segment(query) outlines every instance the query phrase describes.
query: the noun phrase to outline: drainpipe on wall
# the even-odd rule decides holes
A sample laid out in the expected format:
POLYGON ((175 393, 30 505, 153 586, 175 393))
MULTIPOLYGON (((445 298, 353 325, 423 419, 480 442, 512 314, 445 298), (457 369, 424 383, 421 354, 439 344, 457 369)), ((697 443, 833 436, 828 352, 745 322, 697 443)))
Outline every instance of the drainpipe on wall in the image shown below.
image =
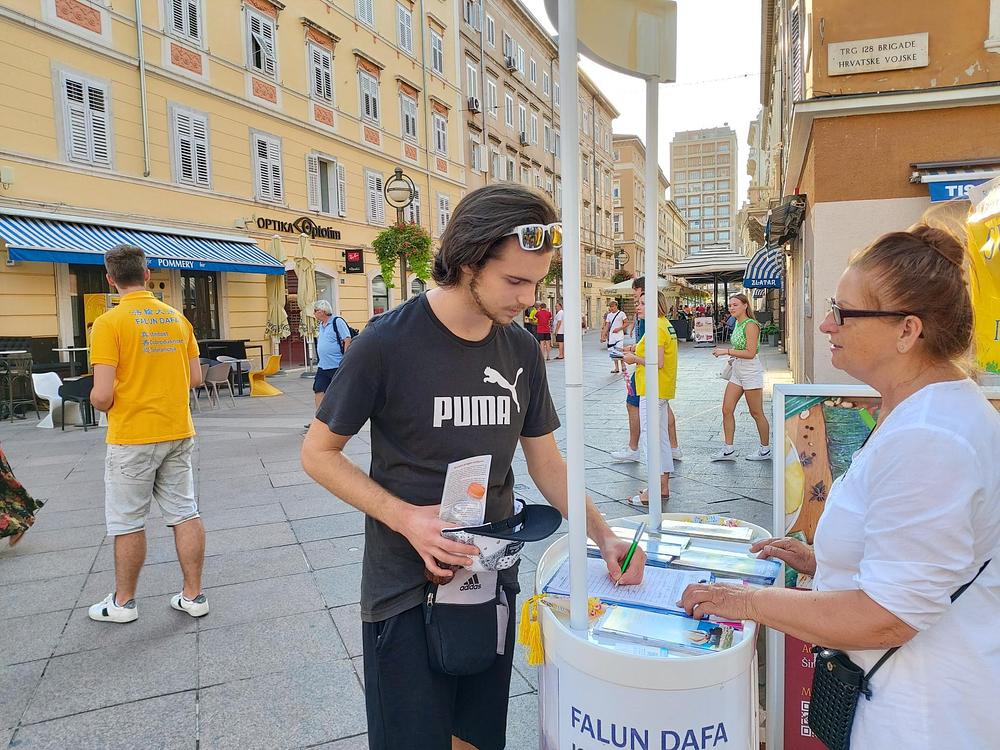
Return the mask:
POLYGON ((426 59, 426 48, 429 35, 427 31, 428 27, 424 0, 419 0, 420 14, 422 23, 421 46, 422 97, 424 106, 424 131, 425 173, 427 189, 427 204, 430 209, 427 213, 428 229, 430 234, 433 235, 434 227, 432 217, 436 214, 437 206, 431 185, 431 161, 432 157, 430 147, 431 135, 430 120, 431 116, 428 86, 428 79, 426 59))
POLYGON ((150 165, 150 152, 147 107, 147 96, 145 62, 143 34, 142 7, 142 0, 135 0, 134 5, 135 9, 137 44, 140 96, 140 115, 141 119, 144 167, 143 176, 148 178, 151 174, 150 165))
POLYGON ((481 102, 481 111, 483 130, 483 147, 485 154, 487 170, 484 174, 484 183, 488 184, 492 175, 492 150, 489 143, 488 122, 488 114, 485 108, 488 104, 485 46, 485 2, 480 3, 479 34, 480 68, 481 85, 478 90, 483 94, 481 102))

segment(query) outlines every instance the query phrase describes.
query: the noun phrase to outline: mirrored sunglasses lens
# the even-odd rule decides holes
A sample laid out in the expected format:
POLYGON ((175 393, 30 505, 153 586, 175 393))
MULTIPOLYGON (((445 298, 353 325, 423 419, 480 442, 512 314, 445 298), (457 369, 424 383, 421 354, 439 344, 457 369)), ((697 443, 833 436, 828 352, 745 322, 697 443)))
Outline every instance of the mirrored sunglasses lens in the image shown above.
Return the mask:
POLYGON ((532 225, 521 230, 521 244, 524 249, 529 250, 537 250, 542 246, 544 238, 544 229, 538 225, 532 225))
POLYGON ((550 243, 553 248, 559 248, 562 246, 563 238, 562 228, 561 223, 550 228, 549 233, 550 243))

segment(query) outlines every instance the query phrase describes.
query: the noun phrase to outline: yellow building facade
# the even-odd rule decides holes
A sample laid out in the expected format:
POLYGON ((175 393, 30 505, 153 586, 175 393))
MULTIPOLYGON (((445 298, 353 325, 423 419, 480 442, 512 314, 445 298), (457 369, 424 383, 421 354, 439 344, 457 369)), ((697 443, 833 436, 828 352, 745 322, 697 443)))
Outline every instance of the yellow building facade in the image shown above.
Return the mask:
MULTIPOLYGON (((405 216, 422 224, 437 241, 465 188, 465 157, 455 4, 438 0, 303 0, 285 5, 274 0, 25 0, 0 6, 0 94, 5 102, 0 123, 0 337, 31 337, 67 347, 84 341, 83 295, 107 291, 99 258, 71 254, 73 235, 131 232, 184 249, 198 261, 163 261, 153 264, 151 287, 191 319, 200 339, 242 339, 272 349, 266 334, 265 278, 277 262, 266 258, 277 236, 288 259, 298 253, 300 233, 307 231, 316 261, 318 292, 355 327, 399 301, 398 268, 388 290, 370 246, 377 233, 396 218, 382 196, 383 183, 398 165, 413 179, 419 195, 405 216), (347 273, 346 252, 361 250, 363 272, 347 273)), ((285 361, 302 360, 302 351, 284 345, 285 361)), ((407 292, 421 291, 422 283, 410 277, 407 292)))

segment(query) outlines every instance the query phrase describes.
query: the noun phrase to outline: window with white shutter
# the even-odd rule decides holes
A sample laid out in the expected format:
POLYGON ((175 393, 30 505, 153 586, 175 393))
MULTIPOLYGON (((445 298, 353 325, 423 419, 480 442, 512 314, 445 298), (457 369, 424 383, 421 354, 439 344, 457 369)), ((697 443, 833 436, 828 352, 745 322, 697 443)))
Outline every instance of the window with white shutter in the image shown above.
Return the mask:
POLYGON ((252 137, 254 166, 257 191, 257 196, 259 200, 279 203, 283 201, 283 186, 281 152, 281 141, 276 137, 262 134, 254 133, 252 137))
POLYGON ((397 39, 399 47, 406 52, 411 54, 413 53, 412 34, 412 11, 402 5, 397 5, 397 39))
POLYGON ((476 136, 470 136, 470 157, 469 161, 471 169, 474 171, 482 171, 480 143, 476 136))
POLYGON ((444 44, 443 37, 433 29, 430 30, 431 64, 432 70, 440 75, 444 75, 444 44))
POLYGON ((179 108, 171 108, 174 155, 174 174, 177 182, 207 188, 211 186, 209 158, 208 129, 208 121, 206 115, 179 108))
POLYGON ((503 160, 501 154, 497 149, 493 148, 491 151, 491 173, 494 179, 498 180, 503 180, 504 174, 503 160))
POLYGON ((404 218, 406 222, 416 224, 421 224, 420 201, 420 189, 416 187, 412 202, 408 206, 404 208, 404 218))
POLYGON ((450 196, 442 194, 438 194, 437 198, 438 212, 438 233, 440 234, 444 232, 450 219, 450 196))
POLYGON ((341 217, 347 216, 346 189, 346 171, 344 165, 337 163, 337 186, 338 212, 341 217))
POLYGON ((274 19, 248 8, 246 9, 247 29, 248 68, 274 79, 276 72, 275 27, 274 19))
POLYGON ((530 139, 532 144, 538 144, 538 118, 536 114, 532 113, 530 117, 530 139))
POLYGON ((110 120, 109 105, 110 99, 108 85, 70 74, 62 74, 62 84, 65 130, 65 150, 69 160, 94 166, 111 166, 110 120))
POLYGON ((536 61, 532 58, 529 62, 529 79, 532 84, 537 83, 537 72, 536 61))
POLYGON ((432 118, 433 122, 434 140, 435 150, 438 154, 447 155, 447 140, 448 136, 447 123, 447 119, 438 113, 434 113, 432 118))
POLYGON ((375 25, 374 12, 374 0, 357 0, 356 5, 356 12, 358 20, 372 27, 375 25))
POLYGON ((368 223, 378 225, 385 225, 385 204, 383 194, 383 178, 381 174, 372 171, 366 170, 365 177, 367 204, 367 213, 368 223))
POLYGON ((168 30, 174 34, 197 43, 201 43, 202 25, 201 0, 169 0, 170 4, 169 11, 168 30))
POLYGON ((488 112, 493 118, 498 118, 498 106, 497 85, 495 81, 488 79, 486 81, 486 100, 485 105, 488 112))
POLYGON ((307 195, 310 209, 331 215, 341 214, 342 166, 334 159, 312 153, 306 155, 307 195))
POLYGON ((513 127, 513 118, 514 102, 512 96, 509 94, 505 94, 505 124, 509 127, 513 127))
POLYGON ((525 51, 522 46, 518 45, 517 48, 517 69, 519 73, 523 76, 525 73, 525 51))
POLYGON ((314 98, 324 101, 331 102, 333 98, 332 69, 333 60, 332 55, 327 49, 315 44, 308 44, 311 75, 311 93, 314 98))
POLYGON ((524 104, 519 104, 518 109, 518 130, 520 134, 527 135, 527 110, 524 104))
POLYGON ((467 62, 467 96, 478 98, 478 69, 475 64, 467 62))
POLYGON ((790 83, 791 97, 793 101, 801 100, 803 95, 803 71, 802 48, 800 14, 800 7, 796 5, 791 9, 789 20, 790 74, 791 79, 790 83))
POLYGON ((415 99, 405 94, 400 94, 401 124, 401 131, 404 138, 416 143, 418 137, 417 114, 417 103, 415 99))
POLYGON ((495 47, 495 21, 491 16, 487 15, 486 18, 486 36, 487 42, 491 47, 495 47))
POLYGON ((551 92, 551 80, 548 72, 543 71, 542 80, 542 86, 543 94, 549 96, 551 92))
POLYGON ((361 97, 361 111, 362 119, 378 124, 380 116, 379 95, 379 80, 365 70, 359 69, 358 73, 359 77, 359 86, 361 97))

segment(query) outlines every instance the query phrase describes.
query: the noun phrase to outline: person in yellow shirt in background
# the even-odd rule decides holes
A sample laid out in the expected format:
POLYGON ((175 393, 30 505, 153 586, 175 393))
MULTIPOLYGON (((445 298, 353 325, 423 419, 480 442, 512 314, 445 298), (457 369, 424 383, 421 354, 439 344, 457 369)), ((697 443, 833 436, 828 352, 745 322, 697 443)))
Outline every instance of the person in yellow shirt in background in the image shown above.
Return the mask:
MULTIPOLYGON (((658 407, 660 411, 660 453, 661 465, 660 498, 662 503, 669 499, 669 476, 674 467, 669 434, 669 401, 675 397, 676 389, 678 358, 678 347, 677 336, 667 316, 668 308, 666 297, 663 292, 657 292, 657 299, 659 316, 657 334, 658 366, 658 407)), ((648 428, 645 362, 647 341, 650 330, 647 326, 643 336, 632 351, 626 351, 623 356, 624 363, 637 365, 635 372, 635 390, 639 397, 640 445, 648 433, 648 428)), ((626 500, 629 505, 648 506, 648 489, 626 500)), ((639 296, 636 307, 636 314, 645 320, 645 294, 639 296)))
POLYGON ((208 613, 208 602, 200 587, 206 540, 195 494, 192 458, 195 431, 189 408, 189 388, 203 384, 198 347, 191 324, 180 312, 155 298, 145 287, 150 275, 143 249, 122 244, 104 254, 108 280, 120 292, 120 305, 98 317, 93 326, 90 352, 95 376, 90 402, 109 416, 105 470, 107 533, 114 538, 116 590, 88 610, 92 620, 121 623, 134 621, 138 616, 134 595, 146 552, 145 521, 152 501, 155 497, 168 526, 173 528, 177 552, 183 576, 183 589, 171 599, 171 606, 198 618, 208 613))

